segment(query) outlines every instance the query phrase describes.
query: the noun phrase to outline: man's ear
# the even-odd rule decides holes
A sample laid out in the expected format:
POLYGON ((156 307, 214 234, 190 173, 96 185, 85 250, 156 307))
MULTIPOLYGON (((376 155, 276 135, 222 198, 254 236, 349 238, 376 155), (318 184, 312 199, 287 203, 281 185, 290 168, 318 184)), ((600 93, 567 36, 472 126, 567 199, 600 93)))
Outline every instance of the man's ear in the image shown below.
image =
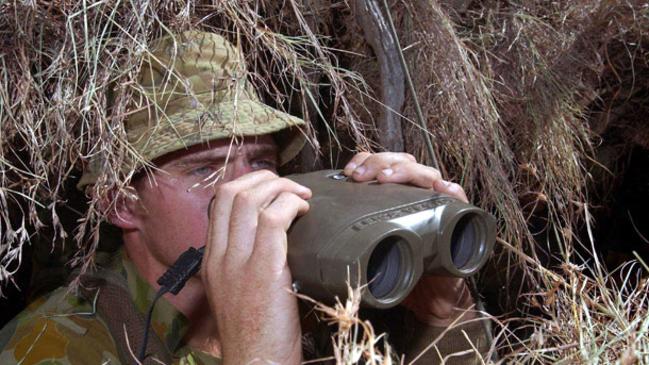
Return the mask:
POLYGON ((124 230, 138 229, 140 221, 139 208, 139 201, 137 191, 133 188, 129 186, 125 191, 119 192, 113 189, 100 204, 102 209, 106 209, 107 217, 109 223, 124 230))

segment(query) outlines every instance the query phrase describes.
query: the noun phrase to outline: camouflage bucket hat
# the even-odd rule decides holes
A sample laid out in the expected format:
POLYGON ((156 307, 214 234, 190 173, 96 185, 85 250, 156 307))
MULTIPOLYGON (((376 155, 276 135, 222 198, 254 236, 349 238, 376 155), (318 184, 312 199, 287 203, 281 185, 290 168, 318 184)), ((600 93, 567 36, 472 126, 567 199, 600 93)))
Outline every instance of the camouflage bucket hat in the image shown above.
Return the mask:
MULTIPOLYGON (((261 102, 247 79, 244 59, 238 49, 218 34, 198 31, 188 31, 177 35, 160 38, 152 44, 150 52, 145 56, 138 80, 139 94, 135 98, 125 124, 129 144, 139 156, 139 160, 124 168, 133 171, 163 155, 216 139, 274 134, 281 131, 283 136, 279 140, 279 163, 284 164, 297 155, 306 141, 305 135, 297 128, 288 128, 305 125, 303 120, 275 109, 261 102)), ((79 188, 95 183, 101 173, 99 161, 91 161, 78 184, 79 188)))

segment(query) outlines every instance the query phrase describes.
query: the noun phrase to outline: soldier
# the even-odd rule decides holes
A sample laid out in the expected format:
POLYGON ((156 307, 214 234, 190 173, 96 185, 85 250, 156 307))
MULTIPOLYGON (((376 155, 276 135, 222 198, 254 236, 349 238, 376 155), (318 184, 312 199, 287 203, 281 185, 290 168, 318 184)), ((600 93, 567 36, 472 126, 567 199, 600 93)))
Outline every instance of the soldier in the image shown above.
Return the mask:
MULTIPOLYGON (((192 31, 159 39, 146 59, 139 80, 143 98, 134 102, 133 112, 125 121, 130 147, 143 158, 124 168, 143 172, 145 163, 156 168, 138 174, 131 181, 133 196, 124 196, 115 201, 108 221, 120 229, 123 245, 108 266, 83 278, 81 292, 76 296, 61 288, 33 303, 0 332, 0 364, 131 364, 143 337, 144 317, 154 298, 158 279, 186 248, 207 245, 200 275, 191 278, 179 296, 167 295, 157 302, 152 318, 152 331, 145 363, 216 364, 241 364, 258 363, 299 364, 302 359, 302 333, 296 297, 288 291, 292 279, 286 260, 286 232, 294 218, 309 211, 310 189, 277 175, 277 168, 297 155, 305 140, 299 128, 305 122, 261 103, 246 80, 243 60, 238 49, 216 34, 192 31)), ((344 173, 356 181, 377 181, 411 184, 445 193, 467 201, 461 186, 442 180, 437 170, 419 164, 407 153, 359 153, 345 166, 344 173)), ((461 279, 429 277, 422 279, 405 303, 418 321, 417 328, 438 333, 474 302, 461 279)), ((92 164, 84 173, 79 186, 94 184, 100 164, 92 164)), ((462 337, 451 339, 450 348, 471 348, 462 337)), ((480 337, 478 328, 468 326, 469 335, 480 337)))

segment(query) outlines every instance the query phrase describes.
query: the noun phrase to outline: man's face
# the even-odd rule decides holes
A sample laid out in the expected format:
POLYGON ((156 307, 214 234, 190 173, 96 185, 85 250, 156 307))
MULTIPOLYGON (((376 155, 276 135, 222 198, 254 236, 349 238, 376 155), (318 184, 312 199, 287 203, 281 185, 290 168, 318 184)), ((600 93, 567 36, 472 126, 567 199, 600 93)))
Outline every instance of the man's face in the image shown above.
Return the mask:
POLYGON ((214 141, 165 155, 156 161, 156 166, 160 169, 151 174, 140 177, 134 184, 139 200, 135 205, 134 221, 137 226, 130 232, 124 229, 126 236, 130 233, 138 235, 145 246, 138 249, 138 254, 150 254, 148 265, 157 266, 160 271, 171 265, 181 253, 190 247, 199 247, 205 245, 208 220, 208 208, 214 193, 214 186, 237 178, 252 171, 266 169, 276 172, 278 157, 278 149, 270 135, 256 137, 246 137, 242 143, 233 144, 230 139, 214 141))

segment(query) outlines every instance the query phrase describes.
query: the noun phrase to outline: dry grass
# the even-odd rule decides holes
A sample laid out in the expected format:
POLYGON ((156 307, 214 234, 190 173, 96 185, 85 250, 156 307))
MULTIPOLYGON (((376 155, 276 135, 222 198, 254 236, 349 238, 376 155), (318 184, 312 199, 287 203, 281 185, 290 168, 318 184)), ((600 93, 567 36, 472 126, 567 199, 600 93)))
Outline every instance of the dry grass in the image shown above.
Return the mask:
POLYGON ((334 360, 336 364, 354 364, 389 365, 397 363, 397 356, 387 342, 382 340, 383 334, 376 334, 371 323, 359 317, 359 313, 361 298, 361 290, 366 290, 366 288, 348 286, 348 295, 344 304, 339 300, 332 306, 323 304, 303 295, 298 294, 298 298, 312 303, 320 318, 327 324, 336 328, 332 336, 333 354, 330 358, 315 359, 308 362, 334 360))
POLYGON ((99 225, 108 209, 100 209, 99 199, 112 189, 124 193, 131 175, 120 170, 126 161, 139 159, 127 143, 122 122, 132 96, 138 92, 135 78, 149 41, 167 33, 193 28, 210 29, 224 34, 246 50, 251 79, 269 103, 281 109, 292 107, 293 94, 301 94, 297 99, 305 119, 312 120, 319 116, 307 114, 307 110, 323 113, 317 108, 319 95, 313 95, 313 81, 308 76, 308 72, 318 72, 321 76, 316 85, 328 84, 333 104, 325 118, 332 121, 332 127, 343 125, 358 135, 361 144, 363 134, 345 96, 345 90, 362 87, 362 78, 337 66, 330 49, 322 46, 320 40, 302 20, 300 4, 289 2, 290 8, 300 21, 296 27, 300 34, 291 36, 275 32, 267 24, 274 14, 262 16, 267 3, 221 1, 201 4, 170 1, 126 3, 104 1, 91 3, 70 1, 66 2, 6 3, 2 5, 0 21, 2 79, 0 83, 2 132, 0 156, 0 277, 5 285, 19 263, 22 248, 47 225, 54 231, 53 240, 64 240, 70 234, 74 235, 77 254, 71 264, 86 269, 91 266, 99 237, 99 225), (58 217, 66 207, 65 183, 92 161, 101 164, 103 172, 89 194, 92 198, 75 227, 63 227, 58 217), (47 222, 42 222, 40 216, 47 216, 47 222))
MULTIPOLYGON (((505 362, 542 363, 649 363, 647 266, 634 260, 610 272, 599 259, 590 210, 597 204, 588 188, 610 178, 605 175, 593 183, 590 168, 595 164, 597 135, 609 125, 626 126, 625 135, 638 144, 648 143, 644 134, 632 132, 646 124, 637 110, 646 110, 649 79, 646 59, 649 22, 649 5, 640 1, 468 2, 466 10, 427 1, 400 1, 391 3, 400 35, 444 175, 462 183, 473 202, 493 212, 500 219, 500 246, 491 270, 500 281, 485 286, 507 285, 506 317, 495 323, 497 345, 505 362), (614 115, 633 115, 632 123, 614 115)), ((76 253, 70 265, 91 268, 99 237, 99 225, 108 211, 97 203, 110 190, 125 192, 131 176, 118 167, 136 157, 126 142, 122 121, 137 86, 134 81, 149 42, 163 34, 197 27, 218 32, 237 42, 246 52, 251 81, 268 104, 303 116, 313 126, 309 131, 314 148, 333 165, 339 149, 365 149, 376 147, 373 113, 380 100, 377 65, 347 3, 310 0, 181 2, 164 0, 155 2, 13 1, 0 4, 0 289, 10 283, 29 243, 64 244, 76 253), (78 220, 69 226, 62 223, 69 210, 70 183, 90 161, 99 161, 104 168, 85 211, 72 214, 78 220)), ((340 324, 341 331, 334 340, 338 362, 354 363, 359 359, 382 364, 391 362, 390 349, 374 349, 377 337, 369 324, 356 318, 354 300, 349 305, 320 309, 340 324)), ((411 100, 406 95, 404 140, 407 151, 425 159, 411 100)))
POLYGON ((560 272, 554 273, 542 267, 530 257, 526 257, 528 263, 542 276, 540 290, 525 295, 525 302, 536 308, 542 314, 516 319, 518 329, 525 328, 531 336, 519 337, 504 325, 501 347, 502 361, 519 363, 598 364, 649 364, 649 305, 649 280, 642 272, 649 269, 643 262, 631 262, 609 273, 597 259, 587 264, 577 265, 567 262, 562 265, 560 272))

